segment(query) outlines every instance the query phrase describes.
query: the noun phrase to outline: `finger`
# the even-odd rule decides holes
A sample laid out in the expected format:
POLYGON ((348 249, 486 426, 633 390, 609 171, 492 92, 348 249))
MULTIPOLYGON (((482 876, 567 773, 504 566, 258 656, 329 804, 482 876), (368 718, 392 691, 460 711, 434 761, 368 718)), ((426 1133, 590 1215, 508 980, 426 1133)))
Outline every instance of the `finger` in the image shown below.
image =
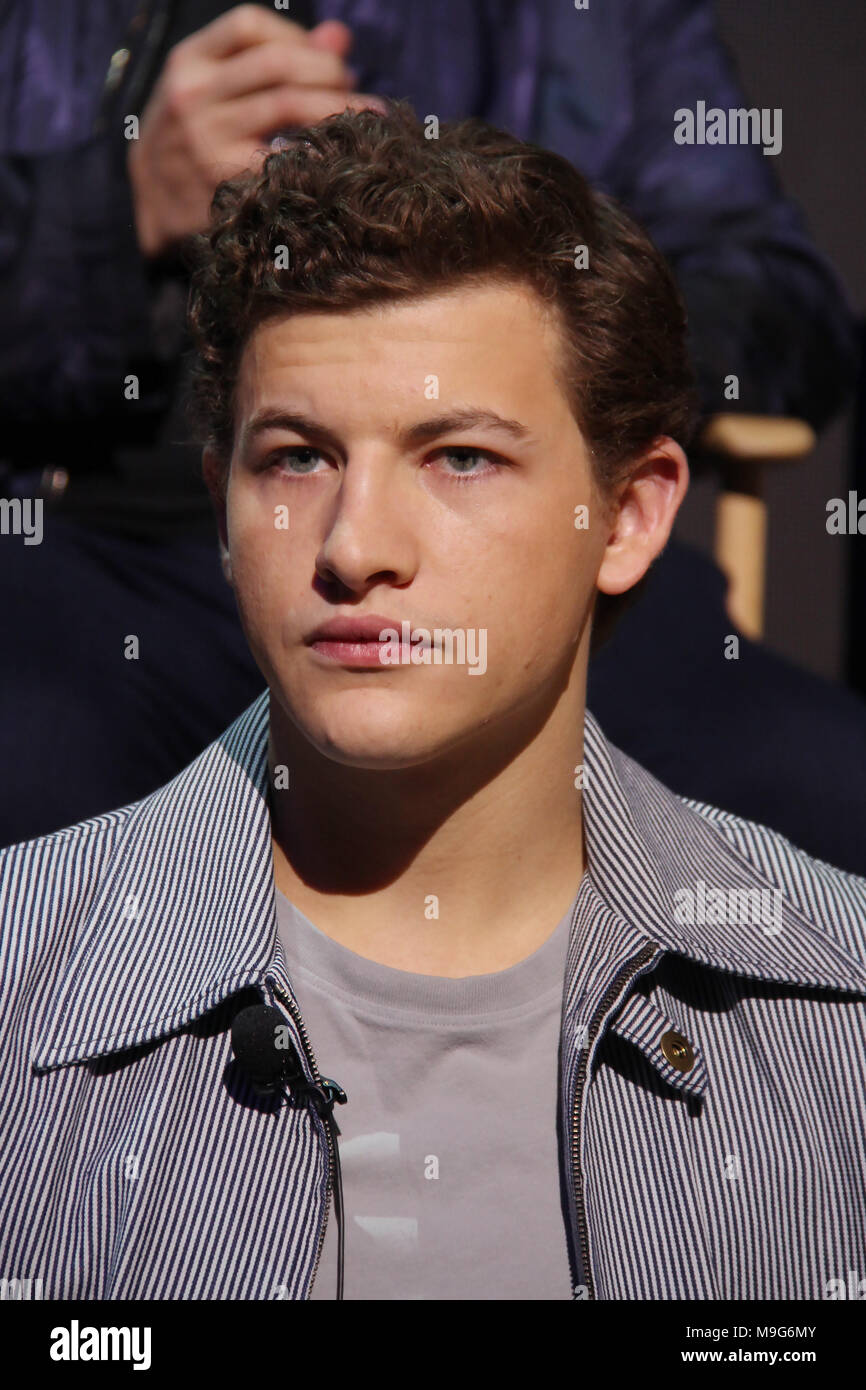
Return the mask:
POLYGON ((223 167, 232 169, 231 178, 248 170, 254 170, 258 171, 269 154, 273 152, 270 146, 260 141, 247 142, 231 148, 226 154, 223 167))
POLYGON ((274 39, 285 41, 289 37, 296 42, 309 45, 309 31, 283 15, 254 4, 241 4, 231 9, 180 42, 175 48, 187 50, 194 56, 220 60, 249 48, 253 48, 274 39))
POLYGON ((275 150, 270 144, 259 141, 250 141, 229 147, 223 151, 220 159, 212 161, 209 166, 211 181, 211 196, 218 183, 228 179, 233 179, 250 171, 259 172, 265 160, 275 150))
POLYGON ((309 31, 309 45, 329 50, 342 58, 347 57, 354 43, 354 33, 346 24, 337 20, 324 20, 309 31))
POLYGON ((235 139, 247 137, 268 137, 284 128, 310 125, 346 109, 359 110, 368 107, 385 113, 388 109, 387 102, 375 95, 314 88, 286 87, 247 96, 231 103, 224 110, 231 115, 230 135, 235 139))
POLYGON ((208 101, 228 101, 271 88, 289 85, 322 89, 350 89, 353 84, 352 75, 342 60, 334 54, 323 50, 315 50, 308 45, 274 40, 236 54, 210 66, 208 78, 208 101))

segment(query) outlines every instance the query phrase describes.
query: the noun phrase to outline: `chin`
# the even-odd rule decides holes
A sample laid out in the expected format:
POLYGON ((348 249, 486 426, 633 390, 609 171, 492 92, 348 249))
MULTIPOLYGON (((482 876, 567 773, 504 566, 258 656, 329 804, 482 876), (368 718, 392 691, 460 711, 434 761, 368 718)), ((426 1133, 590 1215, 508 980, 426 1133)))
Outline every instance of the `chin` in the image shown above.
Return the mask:
POLYGON ((377 701, 364 700, 358 703, 343 698, 338 700, 286 705, 296 728, 317 752, 331 761, 348 767, 386 771, 412 767, 431 761, 449 750, 460 737, 459 730, 433 727, 429 704, 400 701, 400 708, 384 707, 377 701))
POLYGON ((437 739, 434 731, 424 727, 419 717, 405 723, 391 719, 377 722, 368 718, 356 721, 349 719, 313 721, 312 726, 300 721, 298 725, 309 741, 323 756, 342 765, 371 770, 394 770, 415 766, 434 759, 443 749, 444 740, 437 739))
POLYGON ((435 755, 435 750, 421 750, 397 752, 392 748, 378 750, 341 744, 328 743, 316 746, 318 751, 332 762, 345 767, 361 770, 383 772, 394 772, 427 764, 435 755))
POLYGON ((472 738, 486 713, 467 700, 462 719, 447 717, 460 715, 459 702, 433 698, 424 681, 417 681, 414 688, 387 688, 374 673, 369 685, 340 689, 324 688, 317 682, 288 679, 289 673, 283 673, 283 678, 269 685, 293 726, 321 756, 341 765, 368 770, 396 770, 434 762, 472 738))

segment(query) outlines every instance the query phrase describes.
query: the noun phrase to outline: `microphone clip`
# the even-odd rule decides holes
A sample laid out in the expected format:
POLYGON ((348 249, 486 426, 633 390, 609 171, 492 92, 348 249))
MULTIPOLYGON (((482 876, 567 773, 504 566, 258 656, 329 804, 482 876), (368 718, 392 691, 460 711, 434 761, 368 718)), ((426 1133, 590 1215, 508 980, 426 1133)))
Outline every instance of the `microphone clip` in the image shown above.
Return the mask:
POLYGON ((323 1076, 321 1086, 312 1083, 296 1084, 292 1089, 293 1098, 297 1096, 298 1103, 304 1104, 308 1099, 321 1118, 329 1118, 335 1103, 344 1105, 347 1101, 346 1093, 336 1082, 329 1078, 323 1076))

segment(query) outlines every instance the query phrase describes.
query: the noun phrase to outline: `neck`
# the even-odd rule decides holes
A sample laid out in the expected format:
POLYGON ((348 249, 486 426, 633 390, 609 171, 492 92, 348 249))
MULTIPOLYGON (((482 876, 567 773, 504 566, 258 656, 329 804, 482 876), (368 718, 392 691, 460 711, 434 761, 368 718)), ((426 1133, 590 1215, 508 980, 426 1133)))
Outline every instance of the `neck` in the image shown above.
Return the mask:
POLYGON ((584 678, 565 690, 540 729, 534 726, 531 711, 523 716, 521 728, 475 730, 470 746, 456 749, 434 763, 385 772, 344 766, 320 754, 283 714, 272 695, 269 754, 275 882, 278 888, 324 933, 367 959, 417 973, 456 977, 503 970, 532 954, 553 932, 575 895, 585 867, 581 791, 575 787, 575 770, 583 761, 584 678), (274 768, 282 764, 290 769, 290 789, 274 790, 274 768))

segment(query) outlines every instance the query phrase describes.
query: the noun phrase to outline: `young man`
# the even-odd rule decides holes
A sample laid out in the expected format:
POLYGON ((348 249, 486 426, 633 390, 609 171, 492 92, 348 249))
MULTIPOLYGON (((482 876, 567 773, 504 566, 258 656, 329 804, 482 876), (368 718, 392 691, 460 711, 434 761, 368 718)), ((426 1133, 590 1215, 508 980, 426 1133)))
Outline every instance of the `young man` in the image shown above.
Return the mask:
POLYGON ((473 122, 432 130, 399 105, 389 115, 345 113, 301 132, 257 174, 220 187, 194 276, 190 318, 199 351, 195 398, 228 577, 268 691, 179 777, 146 800, 6 852, 2 859, 4 1092, 2 1265, 14 1278, 42 1278, 46 1298, 329 1299, 401 1299, 825 1298, 865 1263, 866 882, 813 860, 773 832, 674 795, 608 743, 583 702, 596 606, 621 603, 663 548, 685 489, 692 400, 682 307, 664 262, 638 228, 559 157, 473 122))

